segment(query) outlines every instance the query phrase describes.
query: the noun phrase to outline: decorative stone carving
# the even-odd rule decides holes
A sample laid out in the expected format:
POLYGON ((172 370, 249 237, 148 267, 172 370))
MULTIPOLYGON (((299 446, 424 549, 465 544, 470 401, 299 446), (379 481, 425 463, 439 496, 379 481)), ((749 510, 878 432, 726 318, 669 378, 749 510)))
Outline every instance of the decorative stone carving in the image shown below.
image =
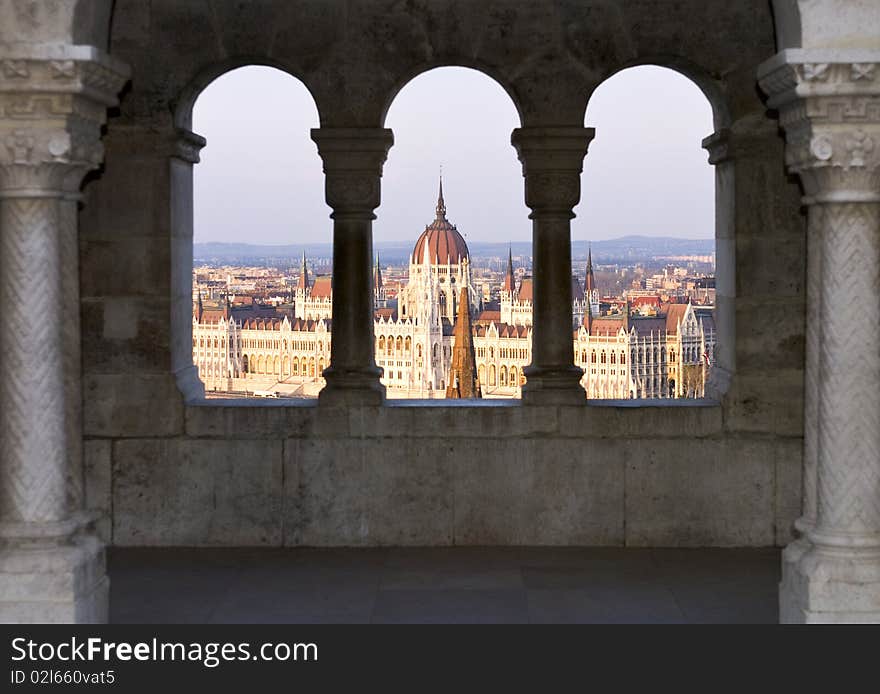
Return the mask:
POLYGON ((820 63, 810 62, 808 52, 790 48, 764 64, 760 72, 760 86, 769 95, 768 106, 779 110, 779 120, 786 133, 786 162, 791 171, 800 174, 809 197, 817 194, 826 197, 830 194, 847 197, 844 191, 875 195, 878 188, 878 168, 880 153, 875 143, 880 139, 880 78, 874 61, 845 60, 843 54, 838 52, 836 61, 830 59, 820 63))
POLYGON ((76 206, 82 177, 102 162, 101 126, 128 74, 122 65, 90 48, 69 46, 53 48, 51 60, 29 56, 5 60, 0 71, 0 297, 8 313, 0 329, 0 369, 8 375, 0 381, 0 437, 4 442, 0 464, 0 621, 21 619, 24 604, 41 615, 40 621, 98 620, 106 615, 106 590, 102 548, 89 533, 82 509, 81 413, 76 206), (13 600, 7 588, 10 581, 32 587, 13 600), (71 585, 67 591, 45 589, 45 585, 71 585))
POLYGON ((876 385, 880 377, 880 307, 856 298, 873 296, 880 281, 880 150, 880 82, 876 68, 878 53, 789 49, 763 64, 758 74, 770 107, 777 109, 786 137, 786 164, 802 179, 809 209, 808 242, 808 323, 805 392, 804 514, 795 526, 804 535, 785 550, 780 597, 782 621, 880 621, 880 432, 880 397, 876 385))
POLYGON ((380 203, 380 182, 383 165, 387 157, 387 153, 393 143, 393 135, 389 129, 321 128, 312 130, 312 138, 316 143, 323 162, 326 179, 325 194, 327 203, 334 211, 334 215, 369 213, 372 220, 372 212, 380 203))
POLYGON ((511 140, 522 164, 525 181, 525 204, 533 210, 533 216, 545 214, 561 214, 573 217, 572 208, 580 201, 580 176, 589 144, 595 133, 593 128, 565 127, 550 128, 521 128, 514 131, 511 140))

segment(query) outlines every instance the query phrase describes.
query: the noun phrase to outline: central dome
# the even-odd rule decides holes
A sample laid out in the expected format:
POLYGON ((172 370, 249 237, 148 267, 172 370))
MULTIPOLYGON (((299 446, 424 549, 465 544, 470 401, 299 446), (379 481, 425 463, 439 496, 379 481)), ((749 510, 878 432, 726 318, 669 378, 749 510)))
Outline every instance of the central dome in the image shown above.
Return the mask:
POLYGON ((426 247, 431 264, 438 265, 457 264, 469 257, 469 253, 466 242, 455 226, 448 222, 446 218, 446 210, 443 195, 441 181, 435 220, 426 228, 417 241, 412 256, 412 263, 417 264, 424 262, 426 247))

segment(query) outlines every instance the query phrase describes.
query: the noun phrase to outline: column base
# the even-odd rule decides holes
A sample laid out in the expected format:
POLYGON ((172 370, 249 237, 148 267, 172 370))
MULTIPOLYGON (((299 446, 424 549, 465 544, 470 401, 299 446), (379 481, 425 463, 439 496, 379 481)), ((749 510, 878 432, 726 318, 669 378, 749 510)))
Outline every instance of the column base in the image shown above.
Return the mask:
POLYGON ((80 534, 66 540, 33 543, 9 542, 0 549, 0 623, 107 623, 109 609, 109 580, 106 574, 105 546, 92 534, 80 534))
POLYGON ((195 365, 191 365, 175 372, 175 380, 180 391, 183 395, 186 402, 205 398, 205 387, 198 374, 198 370, 195 365))
POLYGON ((780 623, 880 623, 880 548, 830 548, 816 545, 805 538, 799 538, 785 548, 783 553, 782 576, 779 595, 780 623))
POLYGON ((583 373, 581 369, 575 366, 555 369, 547 369, 526 367, 523 371, 527 381, 522 388, 522 402, 531 405, 586 405, 586 393, 579 383, 583 373))
POLYGON ((386 389, 379 379, 381 372, 378 368, 369 371, 347 372, 334 371, 332 365, 323 372, 327 384, 319 393, 319 405, 340 407, 359 406, 378 406, 384 404, 386 393, 386 389))

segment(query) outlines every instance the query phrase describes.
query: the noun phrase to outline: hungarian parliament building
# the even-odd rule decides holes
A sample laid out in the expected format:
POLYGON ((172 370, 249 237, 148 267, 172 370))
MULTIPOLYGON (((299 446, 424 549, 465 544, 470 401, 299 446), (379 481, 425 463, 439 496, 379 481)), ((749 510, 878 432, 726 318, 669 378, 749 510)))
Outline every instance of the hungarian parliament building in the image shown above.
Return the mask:
MULTIPOLYGON (((498 303, 486 307, 472 282, 468 246, 459 231, 447 219, 441 183, 435 219, 418 238, 410 258, 408 283, 389 301, 377 261, 373 278, 375 355, 389 398, 446 398, 453 366, 457 322, 469 325, 473 339, 468 347, 477 384, 475 392, 483 398, 518 398, 525 380, 523 369, 531 362, 533 284, 531 277, 516 279, 510 255, 498 303)), ((714 357, 715 333, 712 308, 647 301, 634 310, 628 301, 609 315, 600 315, 599 295, 589 255, 583 284, 572 276, 572 334, 575 364, 583 370, 582 384, 588 399, 701 398, 714 357)), ((323 386, 322 372, 331 362, 332 284, 329 275, 310 279, 304 255, 290 311, 232 307, 226 298, 206 308, 198 289, 193 312, 193 359, 207 392, 288 397, 315 397, 323 386)))

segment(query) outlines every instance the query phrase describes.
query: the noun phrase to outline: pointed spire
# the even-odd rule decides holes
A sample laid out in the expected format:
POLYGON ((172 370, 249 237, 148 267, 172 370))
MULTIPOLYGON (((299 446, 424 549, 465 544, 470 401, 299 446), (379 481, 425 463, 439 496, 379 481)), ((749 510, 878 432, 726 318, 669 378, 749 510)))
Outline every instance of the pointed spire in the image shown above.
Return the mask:
POLYGON ((303 249, 302 256, 300 274, 297 286, 298 289, 307 290, 309 285, 308 282, 308 272, 306 262, 306 255, 303 249))
POLYGON ((513 292, 515 287, 515 281, 512 262, 512 248, 509 244, 509 249, 508 266, 504 281, 503 291, 513 292))
POLYGON ((481 389, 478 378, 473 340, 473 332, 471 323, 468 291, 467 287, 462 287, 459 302, 457 316, 454 331, 454 342, 449 382, 446 393, 446 398, 454 399, 473 398, 482 398, 481 389))
POLYGON ((627 296, 625 300, 625 306, 624 311, 623 324, 624 330, 628 333, 630 330, 630 312, 631 310, 629 297, 627 296))
POLYGON ((592 320, 592 307, 588 299, 585 304, 585 311, 583 323, 588 335, 591 334, 592 320))
POLYGON ((376 258, 374 274, 374 289, 378 294, 383 288, 383 283, 380 266, 380 262, 378 252, 376 258))
POLYGON ((198 297, 197 302, 197 306, 196 317, 198 322, 201 323, 202 318, 203 314, 203 307, 202 296, 200 288, 197 288, 198 297))
POLYGON ((595 278, 593 272, 591 252, 591 244, 588 248, 588 256, 585 277, 585 283, 584 288, 585 294, 589 295, 589 292, 596 288, 595 278))
POLYGON ((442 174, 441 172, 439 183, 439 190, 438 201, 436 209, 436 217, 437 221, 446 221, 446 208, 443 194, 442 179, 442 174))

